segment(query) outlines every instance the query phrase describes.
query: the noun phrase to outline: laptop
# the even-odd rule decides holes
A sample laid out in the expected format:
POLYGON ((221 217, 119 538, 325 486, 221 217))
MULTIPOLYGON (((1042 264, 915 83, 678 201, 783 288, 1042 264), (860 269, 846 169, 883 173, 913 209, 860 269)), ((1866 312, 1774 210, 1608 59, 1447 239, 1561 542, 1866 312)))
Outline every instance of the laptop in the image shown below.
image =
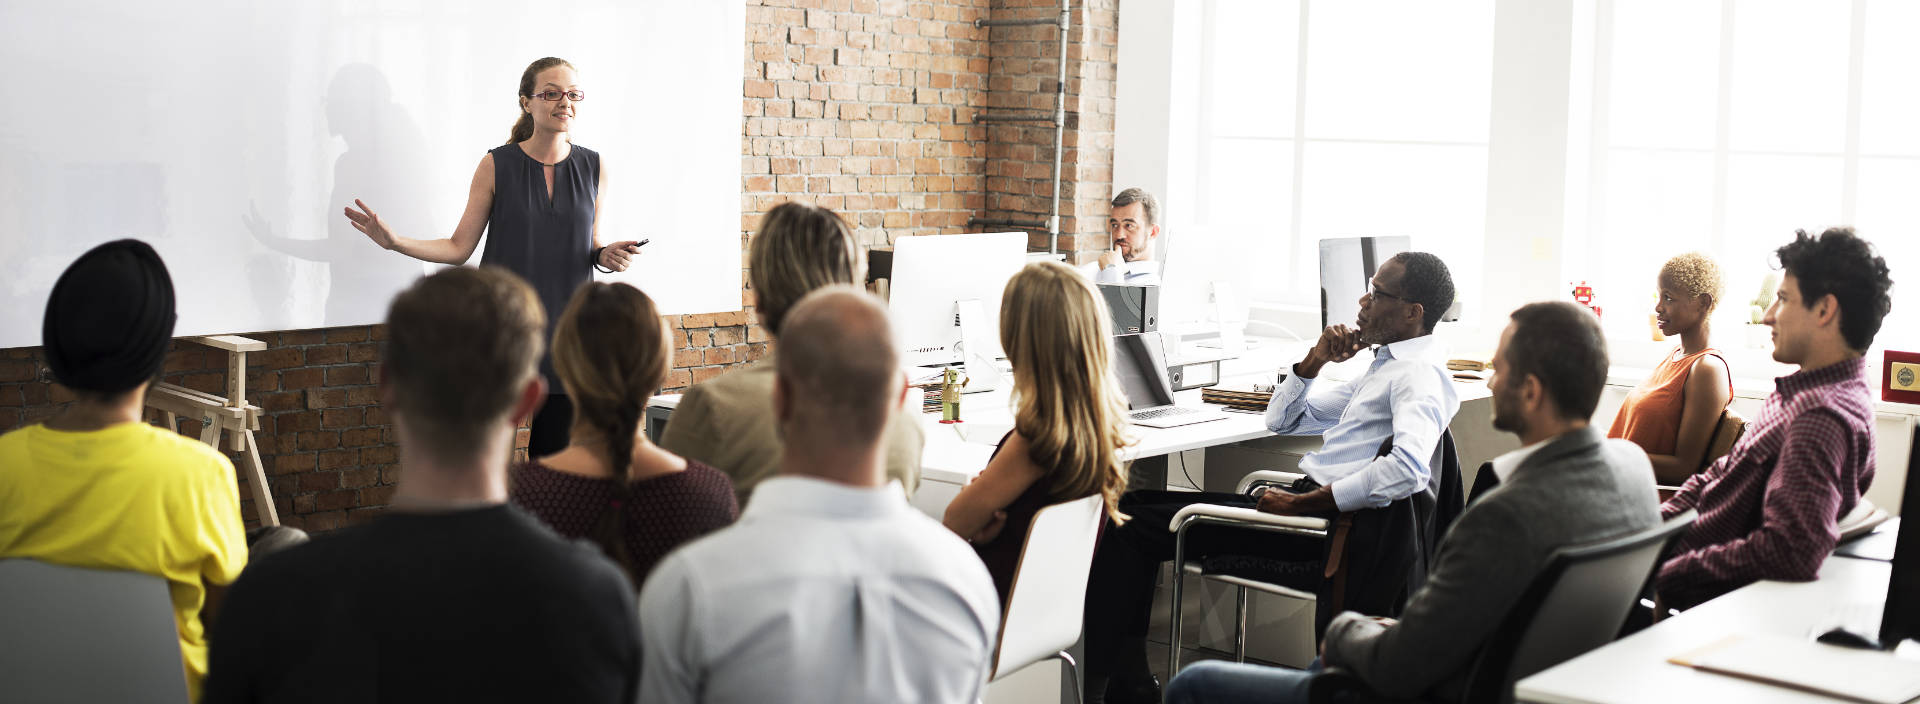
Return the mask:
POLYGON ((1225 419, 1227 415, 1216 409, 1183 407, 1175 405, 1166 363, 1161 335, 1158 331, 1133 334, 1115 335, 1114 340, 1115 357, 1114 368, 1130 408, 1129 419, 1133 424, 1146 427, 1165 428, 1225 419))

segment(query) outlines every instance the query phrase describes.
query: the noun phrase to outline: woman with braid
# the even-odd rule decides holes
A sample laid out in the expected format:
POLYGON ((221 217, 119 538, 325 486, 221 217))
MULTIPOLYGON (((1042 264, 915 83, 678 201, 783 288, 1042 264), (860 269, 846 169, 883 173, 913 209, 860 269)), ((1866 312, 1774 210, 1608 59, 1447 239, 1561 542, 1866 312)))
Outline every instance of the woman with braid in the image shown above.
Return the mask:
POLYGON ((670 453, 648 441, 642 431, 642 411, 669 371, 671 348, 667 325, 646 293, 625 284, 589 283, 578 288, 556 325, 552 347, 553 368, 575 407, 567 446, 555 454, 533 459, 510 472, 510 499, 565 537, 594 539, 629 574, 637 591, 659 559, 682 544, 732 523, 739 513, 730 479, 717 469, 670 453))

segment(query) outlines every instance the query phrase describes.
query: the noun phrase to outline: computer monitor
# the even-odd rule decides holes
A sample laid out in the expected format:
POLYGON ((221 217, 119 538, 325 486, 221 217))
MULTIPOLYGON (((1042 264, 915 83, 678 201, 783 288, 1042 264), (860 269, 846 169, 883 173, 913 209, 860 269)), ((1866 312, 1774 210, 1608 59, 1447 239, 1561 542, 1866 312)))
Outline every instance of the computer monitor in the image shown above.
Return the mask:
POLYGON ((1131 410, 1161 407, 1174 404, 1161 335, 1157 332, 1119 335, 1114 336, 1114 369, 1131 410))
POLYGON ((1322 327, 1338 323, 1353 325, 1359 311, 1359 300, 1367 291, 1368 283, 1379 267, 1396 254, 1411 251, 1411 238, 1404 236, 1381 236, 1321 239, 1319 243, 1319 262, 1322 327))
POLYGON ((910 366, 944 365, 962 362, 961 330, 957 313, 958 301, 977 299, 981 304, 987 352, 994 360, 1005 356, 998 339, 998 317, 1002 293, 1009 279, 1026 264, 1027 234, 1019 232, 1004 233, 933 235, 903 237, 894 241, 888 306, 903 363, 910 366))
MULTIPOLYGON (((1908 638, 1920 639, 1920 515, 1904 516, 1900 522, 1879 636, 1882 646, 1891 648, 1908 638)), ((1901 507, 1903 513, 1920 513, 1920 467, 1920 427, 1916 427, 1912 440, 1901 507)))

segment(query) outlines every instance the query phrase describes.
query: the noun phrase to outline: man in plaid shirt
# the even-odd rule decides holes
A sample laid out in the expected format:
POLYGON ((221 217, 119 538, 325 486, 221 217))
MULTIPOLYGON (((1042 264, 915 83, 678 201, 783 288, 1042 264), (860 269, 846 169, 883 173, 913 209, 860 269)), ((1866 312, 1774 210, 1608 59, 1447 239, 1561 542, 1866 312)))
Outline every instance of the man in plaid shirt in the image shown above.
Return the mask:
POLYGON ((1657 574, 1655 588, 1667 606, 1686 609, 1761 579, 1811 581, 1838 540, 1837 519, 1853 508, 1874 477, 1873 403, 1863 358, 1891 305, 1889 269, 1870 244, 1846 228, 1835 228, 1813 238, 1801 230, 1794 241, 1775 251, 1785 276, 1763 322, 1773 328, 1774 360, 1800 366, 1799 372, 1776 379, 1776 390, 1730 453, 1690 479, 1662 507, 1663 520, 1692 508, 1700 513, 1657 574))

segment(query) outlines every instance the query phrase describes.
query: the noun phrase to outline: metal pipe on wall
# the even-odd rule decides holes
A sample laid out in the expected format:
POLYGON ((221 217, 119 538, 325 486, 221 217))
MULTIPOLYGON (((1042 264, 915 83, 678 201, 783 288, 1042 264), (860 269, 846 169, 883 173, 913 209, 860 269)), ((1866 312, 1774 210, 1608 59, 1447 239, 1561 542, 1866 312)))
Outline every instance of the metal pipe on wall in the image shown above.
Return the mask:
MULTIPOLYGON (((1054 126, 1053 192, 1050 216, 1047 223, 1049 256, 1058 254, 1058 238, 1061 233, 1060 204, 1063 178, 1064 132, 1066 121, 1065 101, 1070 23, 1070 0, 1061 0, 1059 15, 1054 19, 974 20, 975 27, 1012 26, 1029 26, 1055 24, 1059 27, 1059 49, 1055 107, 1051 120, 1054 126)), ((1044 112, 1022 111, 997 115, 975 114, 974 122, 1039 122, 1049 120, 1044 112)), ((1017 226, 1040 225, 1017 220, 970 218, 969 225, 1004 225, 1017 226)))

